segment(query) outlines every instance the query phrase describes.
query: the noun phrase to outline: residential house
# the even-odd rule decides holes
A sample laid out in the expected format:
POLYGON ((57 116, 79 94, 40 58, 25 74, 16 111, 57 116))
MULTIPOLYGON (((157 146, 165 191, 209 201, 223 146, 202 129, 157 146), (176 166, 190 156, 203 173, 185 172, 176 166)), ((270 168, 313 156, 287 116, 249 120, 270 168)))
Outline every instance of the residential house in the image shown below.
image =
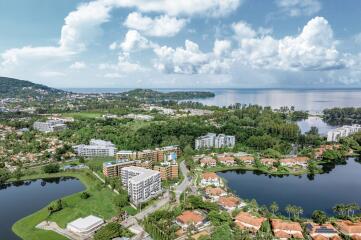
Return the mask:
POLYGON ((266 218, 260 217, 259 218, 251 215, 250 213, 246 212, 240 212, 235 218, 235 223, 241 230, 246 229, 250 231, 251 232, 256 233, 261 227, 264 221, 266 221, 266 218))
POLYGON ((254 158, 253 156, 247 155, 246 156, 242 156, 238 157, 239 160, 244 163, 249 165, 253 164, 255 159, 254 158))
POLYGON ((341 238, 338 233, 338 232, 333 225, 329 223, 321 225, 316 224, 311 222, 306 224, 306 229, 309 234, 313 240, 341 240, 341 238))
POLYGON ((274 166, 272 165, 278 161, 278 160, 271 158, 264 158, 259 161, 264 165, 269 166, 274 166))
POLYGON ((218 204, 224 209, 228 211, 232 211, 236 209, 237 208, 242 207, 241 200, 238 198, 231 196, 226 196, 222 197, 219 197, 218 204))
POLYGON ((207 172, 202 174, 201 185, 204 186, 213 186, 211 185, 218 187, 222 185, 221 179, 220 178, 216 173, 212 172, 207 172))
POLYGON ((176 218, 176 223, 184 229, 186 229, 191 225, 192 225, 198 229, 206 224, 205 217, 201 212, 197 211, 193 210, 195 211, 185 211, 180 215, 176 218))
POLYGON ((307 157, 293 157, 291 158, 287 158, 281 159, 279 160, 281 165, 281 166, 292 167, 296 166, 300 166, 304 168, 306 168, 308 165, 308 161, 311 160, 307 157))
POLYGON ((223 164, 227 166, 233 166, 235 163, 235 158, 230 156, 226 156, 218 158, 218 161, 223 164))
POLYGON ((217 163, 218 162, 214 159, 210 157, 208 157, 200 159, 200 163, 201 167, 206 167, 204 166, 211 167, 215 167, 217 163))
POLYGON ((227 192, 221 188, 217 187, 210 187, 210 186, 205 189, 206 196, 213 202, 217 202, 218 201, 220 197, 227 196, 227 192))
POLYGON ((336 224, 337 227, 341 233, 352 238, 352 240, 361 240, 361 221, 356 222, 352 222, 348 220, 344 220, 340 221, 337 221, 336 224))
POLYGON ((303 231, 301 226, 298 222, 294 222, 278 219, 271 219, 271 223, 272 229, 274 236, 282 240, 285 240, 291 238, 302 239, 304 238, 302 232, 303 231))

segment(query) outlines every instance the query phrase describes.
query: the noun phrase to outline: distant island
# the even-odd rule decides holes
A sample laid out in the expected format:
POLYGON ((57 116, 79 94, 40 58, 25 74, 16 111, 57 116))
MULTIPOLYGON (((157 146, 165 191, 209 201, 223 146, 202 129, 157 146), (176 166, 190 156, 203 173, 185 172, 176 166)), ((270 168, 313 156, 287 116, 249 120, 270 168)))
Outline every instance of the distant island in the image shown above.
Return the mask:
MULTIPOLYGON (((12 78, 4 77, 0 77, 0 98, 15 98, 40 97, 44 98, 55 97, 60 97, 66 95, 87 95, 87 94, 74 93, 54 88, 39 84, 36 84, 29 81, 12 78)), ((216 95, 212 92, 200 91, 183 91, 163 92, 157 91, 150 89, 136 89, 121 93, 108 93, 105 95, 124 98, 129 99, 134 99, 151 101, 158 100, 156 101, 169 100, 180 100, 206 98, 214 97, 216 95)), ((95 94, 88 94, 93 95, 95 94)))

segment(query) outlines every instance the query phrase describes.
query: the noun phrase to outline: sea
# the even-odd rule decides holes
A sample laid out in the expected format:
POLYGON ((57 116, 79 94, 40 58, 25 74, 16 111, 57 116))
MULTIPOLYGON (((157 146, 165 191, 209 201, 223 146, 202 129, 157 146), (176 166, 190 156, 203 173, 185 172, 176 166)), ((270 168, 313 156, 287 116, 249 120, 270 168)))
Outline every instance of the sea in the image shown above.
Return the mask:
MULTIPOLYGON (((181 88, 183 89, 165 88, 157 88, 153 89, 163 92, 182 91, 209 91, 215 93, 215 97, 203 99, 192 99, 192 101, 196 101, 208 105, 214 105, 223 107, 238 103, 243 104, 255 104, 263 106, 269 106, 275 109, 282 107, 295 107, 296 110, 308 111, 312 114, 321 114, 324 109, 336 107, 361 107, 361 89, 277 89, 260 89, 262 88, 253 89, 249 88, 245 89, 208 89, 204 88, 200 89, 181 88)), ((80 93, 118 93, 132 90, 127 88, 69 88, 64 90, 80 93)))

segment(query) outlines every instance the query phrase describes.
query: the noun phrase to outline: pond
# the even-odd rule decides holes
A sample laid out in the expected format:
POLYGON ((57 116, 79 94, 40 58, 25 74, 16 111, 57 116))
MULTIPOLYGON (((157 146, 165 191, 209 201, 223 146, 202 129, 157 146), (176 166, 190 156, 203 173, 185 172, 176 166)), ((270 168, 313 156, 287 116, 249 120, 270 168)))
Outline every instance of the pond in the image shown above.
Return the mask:
POLYGON ((220 172, 217 174, 226 180, 229 188, 235 192, 240 198, 247 199, 256 199, 260 206, 264 204, 268 206, 274 201, 278 203, 283 214, 285 214, 284 209, 287 204, 297 205, 302 207, 304 211, 304 217, 310 217, 313 211, 317 209, 322 210, 331 215, 333 214, 332 207, 337 204, 342 203, 357 203, 361 206, 361 165, 358 159, 350 158, 343 164, 335 165, 329 164, 324 166, 324 173, 319 175, 311 176, 304 175, 300 176, 274 176, 254 171, 230 171, 220 172))
POLYGON ((62 177, 63 178, 41 179, 14 183, 0 186, 0 239, 20 239, 11 230, 13 224, 20 219, 37 211, 44 207, 52 201, 84 190, 85 188, 83 184, 78 180, 74 178, 62 177))

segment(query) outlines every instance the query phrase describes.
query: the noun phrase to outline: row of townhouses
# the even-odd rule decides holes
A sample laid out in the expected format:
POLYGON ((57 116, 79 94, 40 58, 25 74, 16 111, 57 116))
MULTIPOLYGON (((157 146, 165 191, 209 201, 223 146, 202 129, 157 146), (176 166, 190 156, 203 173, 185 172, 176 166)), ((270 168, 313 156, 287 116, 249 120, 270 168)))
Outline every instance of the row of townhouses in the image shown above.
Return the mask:
POLYGON ((361 125, 357 124, 353 124, 355 125, 347 126, 345 124, 345 126, 329 131, 327 135, 327 141, 330 142, 335 142, 339 141, 340 138, 346 137, 358 132, 361 131, 361 125))
POLYGON ((223 148, 228 147, 233 148, 235 144, 235 136, 220 134, 218 135, 214 133, 209 133, 205 135, 198 137, 195 141, 195 149, 199 149, 206 148, 206 149, 211 148, 223 148))

